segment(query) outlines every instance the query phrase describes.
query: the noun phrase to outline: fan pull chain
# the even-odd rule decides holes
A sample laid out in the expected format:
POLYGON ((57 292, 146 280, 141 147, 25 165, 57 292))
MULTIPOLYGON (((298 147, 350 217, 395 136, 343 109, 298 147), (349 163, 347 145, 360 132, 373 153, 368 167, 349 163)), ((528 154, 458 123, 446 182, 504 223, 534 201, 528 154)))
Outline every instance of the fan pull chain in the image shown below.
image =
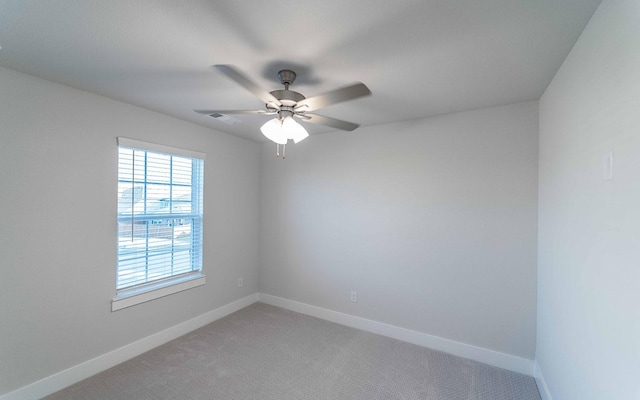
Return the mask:
POLYGON ((286 144, 283 144, 282 147, 282 156, 280 152, 280 147, 281 145, 276 143, 276 157, 279 158, 285 159, 286 157, 286 144))

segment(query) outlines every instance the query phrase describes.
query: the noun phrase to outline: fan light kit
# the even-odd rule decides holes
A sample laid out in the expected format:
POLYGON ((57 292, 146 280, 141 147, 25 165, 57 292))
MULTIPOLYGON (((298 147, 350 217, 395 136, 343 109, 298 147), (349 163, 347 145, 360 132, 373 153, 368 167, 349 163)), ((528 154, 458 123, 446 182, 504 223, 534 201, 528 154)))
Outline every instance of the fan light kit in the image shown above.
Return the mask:
POLYGON ((275 117, 262 125, 260 129, 265 137, 276 143, 276 156, 285 159, 285 146, 290 139, 297 143, 309 136, 305 128, 297 122, 294 117, 304 122, 319 124, 350 132, 360 125, 316 114, 310 112, 324 107, 370 95, 370 90, 362 83, 358 83, 312 97, 307 98, 298 92, 289 90, 289 86, 296 80, 296 72, 289 70, 282 70, 278 72, 279 81, 284 85, 284 90, 276 90, 269 92, 260 87, 231 65, 215 65, 211 67, 220 72, 242 86, 260 99, 265 102, 265 110, 194 110, 195 112, 215 117, 228 114, 247 114, 274 115, 275 117))

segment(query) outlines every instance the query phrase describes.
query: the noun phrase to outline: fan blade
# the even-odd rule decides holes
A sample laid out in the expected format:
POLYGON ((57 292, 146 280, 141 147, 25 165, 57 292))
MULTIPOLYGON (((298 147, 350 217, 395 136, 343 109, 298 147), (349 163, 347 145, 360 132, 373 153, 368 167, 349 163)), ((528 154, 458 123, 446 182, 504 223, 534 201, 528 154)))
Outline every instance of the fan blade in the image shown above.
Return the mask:
POLYGON ((323 125, 347 131, 352 131, 359 127, 359 124, 349 122, 328 117, 316 114, 310 114, 306 113, 300 116, 302 121, 307 122, 323 125))
POLYGON ((240 72, 230 65, 215 65, 211 67, 214 68, 239 84, 263 101, 266 104, 271 103, 281 107, 280 101, 270 93, 260 87, 240 72))
POLYGON ((361 83, 358 83, 353 85, 335 90, 322 94, 304 99, 297 103, 295 109, 302 111, 312 111, 338 103, 355 99, 361 97, 371 95, 371 92, 365 84, 361 83))
POLYGON ((263 110, 193 110, 197 113, 208 115, 215 114, 259 114, 263 115, 274 114, 277 112, 270 112, 263 110))

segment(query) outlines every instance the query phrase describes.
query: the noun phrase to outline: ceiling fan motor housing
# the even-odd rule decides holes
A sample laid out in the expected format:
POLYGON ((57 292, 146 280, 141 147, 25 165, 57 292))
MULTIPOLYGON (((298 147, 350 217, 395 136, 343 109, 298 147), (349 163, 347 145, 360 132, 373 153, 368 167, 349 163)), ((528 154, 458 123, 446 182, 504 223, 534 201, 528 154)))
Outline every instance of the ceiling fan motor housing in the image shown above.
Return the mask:
POLYGON ((298 92, 284 89, 286 90, 275 90, 270 92, 273 96, 279 100, 283 105, 288 106, 294 106, 298 102, 306 98, 298 92))

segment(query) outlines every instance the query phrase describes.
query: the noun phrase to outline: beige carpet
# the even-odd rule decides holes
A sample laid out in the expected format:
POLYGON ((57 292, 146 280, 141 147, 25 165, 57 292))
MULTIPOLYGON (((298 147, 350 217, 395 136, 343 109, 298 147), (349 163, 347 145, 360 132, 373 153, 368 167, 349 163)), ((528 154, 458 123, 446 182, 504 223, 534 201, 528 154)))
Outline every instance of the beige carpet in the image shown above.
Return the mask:
POLYGON ((52 395, 46 399, 121 400, 166 399, 309 400, 314 399, 374 400, 379 399, 488 400, 541 400, 533 378, 425 348, 259 303, 255 304, 184 336, 52 395))

